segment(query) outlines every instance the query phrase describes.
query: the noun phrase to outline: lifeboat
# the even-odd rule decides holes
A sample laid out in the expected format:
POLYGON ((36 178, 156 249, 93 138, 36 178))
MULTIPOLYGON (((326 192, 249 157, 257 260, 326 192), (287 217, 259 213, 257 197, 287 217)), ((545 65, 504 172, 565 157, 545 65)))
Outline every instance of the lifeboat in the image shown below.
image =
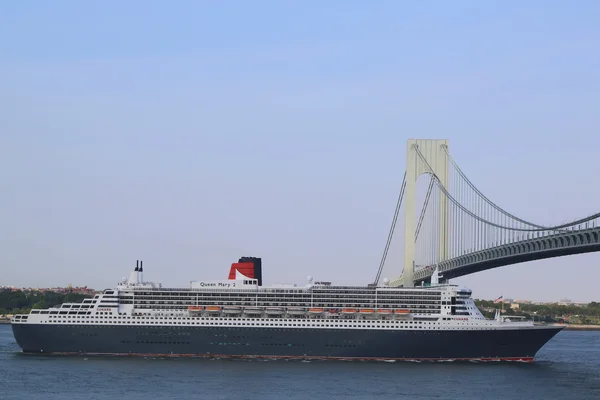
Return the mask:
POLYGON ((341 312, 343 314, 355 314, 357 313, 357 309, 351 308, 343 308, 341 312))
POLYGON ((203 306, 188 306, 188 311, 197 311, 195 312, 201 311, 203 310, 203 306))
POLYGON ((377 312, 379 314, 385 315, 389 315, 392 314, 392 310, 390 309, 378 309, 377 312))
POLYGON ((407 309, 396 309, 395 311, 394 309, 394 314, 397 315, 407 315, 411 312, 407 309))
POLYGON ((306 309, 303 307, 288 307, 287 309, 287 313, 291 315, 303 315, 306 313, 306 309))
POLYGON ((321 314, 325 312, 324 308, 309 308, 309 313, 312 314, 321 314))
POLYGON ((274 315, 280 315, 284 313, 284 309, 280 307, 267 307, 265 311, 266 311, 267 314, 274 315))
POLYGON ((263 312, 263 310, 259 307, 246 307, 245 306, 244 311, 246 314, 256 315, 264 313, 263 312))
POLYGON ((222 309, 222 307, 218 306, 206 306, 205 309, 208 312, 220 312, 222 309))
POLYGON ((372 309, 360 309, 360 314, 373 314, 374 312, 374 310, 372 309))
POLYGON ((227 306, 223 307, 223 312, 226 314, 237 314, 241 313, 241 307, 237 306, 227 306))

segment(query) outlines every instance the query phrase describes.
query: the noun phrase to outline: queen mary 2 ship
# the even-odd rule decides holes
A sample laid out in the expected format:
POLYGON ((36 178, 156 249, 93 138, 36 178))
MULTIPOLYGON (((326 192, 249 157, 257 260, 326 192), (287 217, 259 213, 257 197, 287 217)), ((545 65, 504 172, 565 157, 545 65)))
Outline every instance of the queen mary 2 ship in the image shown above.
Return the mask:
POLYGON ((411 288, 389 287, 386 279, 382 285, 352 286, 336 286, 328 282, 314 282, 309 276, 307 285, 262 285, 262 267, 260 258, 244 257, 232 265, 227 281, 193 281, 189 288, 164 288, 159 284, 144 281, 141 261, 127 280, 123 279, 117 286, 80 303, 68 303, 48 309, 35 309, 26 315, 15 315, 11 321, 15 339, 25 353, 110 355, 267 358, 386 360, 441 360, 512 361, 531 362, 539 349, 561 330, 563 326, 539 325, 524 321, 511 321, 497 313, 494 320, 487 320, 475 306, 470 290, 453 285, 432 282, 432 286, 411 288))

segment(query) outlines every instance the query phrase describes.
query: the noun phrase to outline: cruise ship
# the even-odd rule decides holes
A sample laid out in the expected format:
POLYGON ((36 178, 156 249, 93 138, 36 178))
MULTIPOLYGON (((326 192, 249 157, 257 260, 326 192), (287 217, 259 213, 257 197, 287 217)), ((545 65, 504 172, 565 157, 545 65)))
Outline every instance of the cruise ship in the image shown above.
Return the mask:
POLYGON ((431 285, 412 288, 390 287, 387 278, 379 285, 353 286, 337 286, 308 277, 306 284, 263 286, 261 258, 243 257, 231 265, 228 279, 216 281, 192 281, 189 288, 164 288, 159 284, 145 281, 142 261, 138 262, 128 278, 123 278, 116 286, 79 303, 68 303, 47 309, 34 309, 28 314, 14 316, 11 321, 15 339, 24 353, 173 357, 328 359, 361 360, 447 361, 451 360, 532 362, 538 350, 564 327, 559 325, 541 325, 528 321, 505 318, 498 311, 494 319, 486 319, 477 308, 468 289, 440 282, 436 272, 431 285))

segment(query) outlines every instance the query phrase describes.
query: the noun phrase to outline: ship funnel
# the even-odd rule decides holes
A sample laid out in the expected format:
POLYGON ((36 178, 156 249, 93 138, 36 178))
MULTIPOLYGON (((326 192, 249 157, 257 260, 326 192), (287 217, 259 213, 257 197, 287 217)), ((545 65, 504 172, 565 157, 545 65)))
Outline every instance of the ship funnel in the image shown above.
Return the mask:
POLYGON ((138 264, 139 266, 139 260, 137 260, 135 269, 131 272, 129 278, 128 283, 133 284, 138 282, 138 274, 139 269, 138 264))
POLYGON ((261 258, 253 257, 241 257, 238 262, 231 265, 230 272, 228 279, 231 280, 235 280, 238 273, 248 278, 252 279, 256 279, 258 286, 262 286, 262 262, 261 258))
POLYGON ((139 283, 143 283, 143 261, 140 261, 140 266, 138 274, 138 281, 139 283))

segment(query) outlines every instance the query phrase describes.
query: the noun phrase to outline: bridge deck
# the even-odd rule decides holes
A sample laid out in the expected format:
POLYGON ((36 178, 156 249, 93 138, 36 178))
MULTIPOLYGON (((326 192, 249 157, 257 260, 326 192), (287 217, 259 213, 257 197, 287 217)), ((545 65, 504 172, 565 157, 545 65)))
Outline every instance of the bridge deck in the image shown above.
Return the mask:
MULTIPOLYGON (((439 263, 430 267, 417 270, 414 274, 414 282, 418 283, 429 280, 436 266, 445 279, 450 279, 485 270, 524 262, 556 257, 600 251, 600 228, 591 228, 575 231, 571 231, 543 237, 519 241, 474 252, 439 263)), ((392 283, 399 285, 403 284, 402 279, 397 279, 392 283)))

